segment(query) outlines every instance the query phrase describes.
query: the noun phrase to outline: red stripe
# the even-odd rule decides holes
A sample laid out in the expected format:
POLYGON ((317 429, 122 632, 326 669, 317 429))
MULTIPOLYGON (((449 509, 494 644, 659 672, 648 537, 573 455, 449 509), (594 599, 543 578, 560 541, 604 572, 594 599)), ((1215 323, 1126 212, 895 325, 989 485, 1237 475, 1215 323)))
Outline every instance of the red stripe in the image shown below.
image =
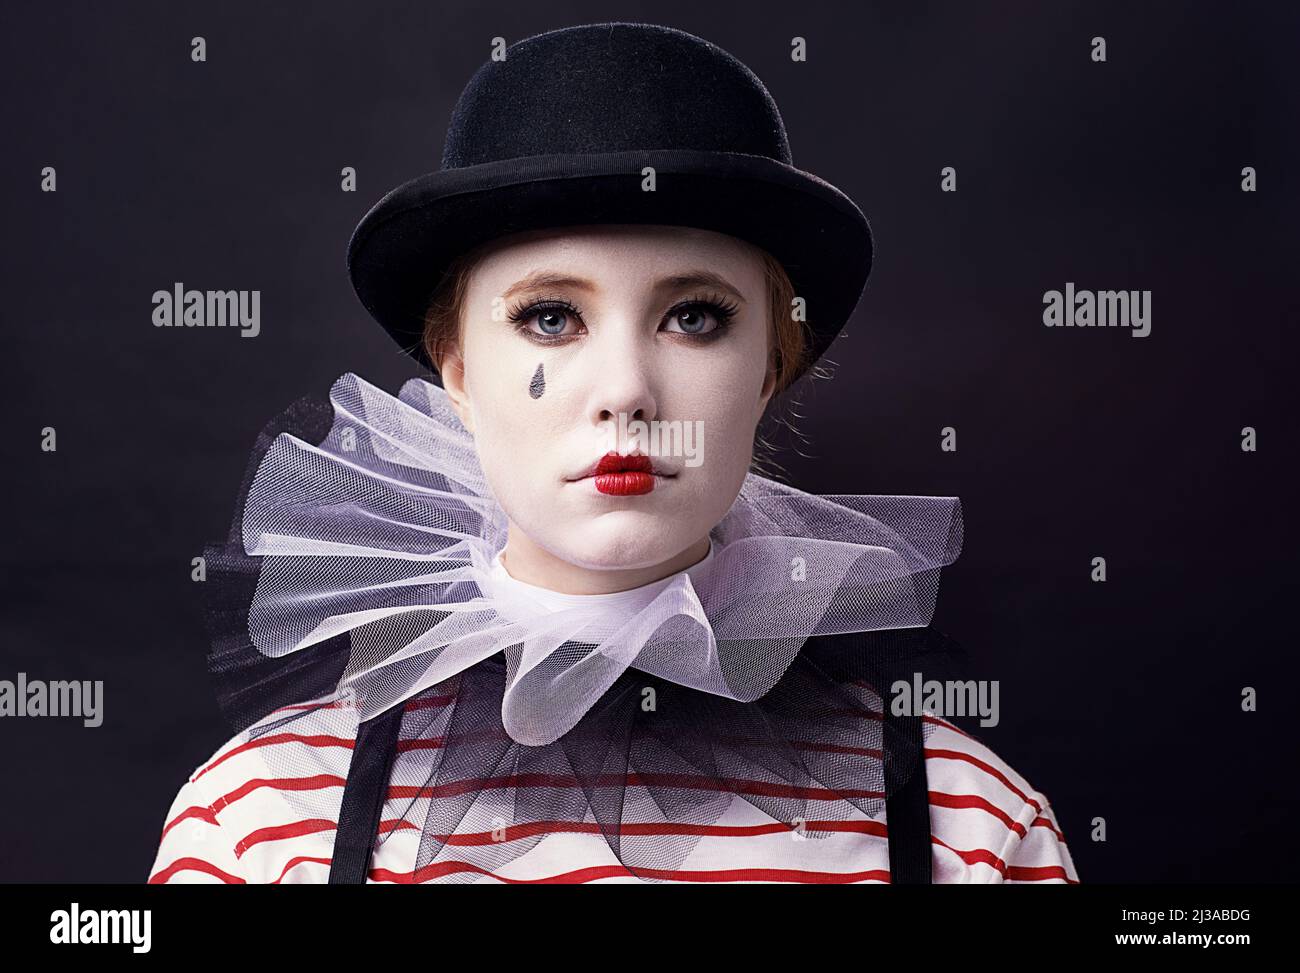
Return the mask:
MULTIPOLYGON (((602 829, 597 823, 551 820, 509 826, 498 831, 436 835, 436 840, 455 846, 484 846, 555 833, 600 834, 602 829)), ((756 837, 774 834, 794 834, 796 829, 782 823, 739 826, 703 825, 675 822, 625 823, 618 832, 624 836, 643 836, 688 835, 715 837, 756 837)), ((887 837, 886 825, 874 820, 812 820, 805 822, 803 831, 856 833, 887 837)), ((387 819, 380 824, 380 834, 404 830, 419 830, 417 826, 403 819, 387 819)))
POLYGON ((211 863, 194 857, 184 857, 177 860, 148 879, 148 884, 166 884, 173 875, 186 870, 197 871, 212 875, 219 878, 226 884, 246 884, 245 880, 230 874, 211 863))
POLYGON ((215 814, 256 790, 266 787, 278 790, 295 791, 314 790, 344 785, 345 779, 336 775, 316 775, 303 778, 253 778, 234 790, 219 798, 211 806, 211 810, 215 814))
POLYGON ((445 875, 468 872, 488 876, 507 884, 579 884, 608 877, 645 877, 674 881, 707 883, 772 881, 811 884, 842 884, 863 881, 890 882, 889 871, 880 869, 843 873, 772 868, 762 868, 702 871, 689 871, 654 869, 641 869, 634 873, 619 865, 594 866, 549 876, 528 879, 508 878, 466 862, 449 861, 428 865, 414 872, 396 872, 386 869, 372 869, 368 875, 373 881, 406 884, 419 884, 445 875))
POLYGON ((929 802, 931 806, 961 809, 975 808, 983 810, 999 819, 1010 829, 1022 838, 1027 834, 1024 826, 1015 821, 1003 811, 982 797, 975 795, 952 795, 934 791, 929 791, 929 802))
POLYGON ((396 818, 398 819, 385 819, 381 821, 377 833, 383 835, 396 831, 413 830, 421 830, 418 826, 404 819, 396 818))
POLYGON ((215 826, 218 824, 214 813, 211 808, 200 806, 190 806, 165 825, 161 837, 165 838, 169 831, 184 820, 194 818, 215 826))
POLYGON ((1079 884, 1078 880, 1070 878, 1064 867, 1058 865, 1050 866, 1008 866, 1007 879, 1013 881, 1039 881, 1055 879, 1062 879, 1071 884, 1079 884))
POLYGON ((244 752, 265 746, 284 743, 299 743, 318 748, 329 746, 353 749, 355 741, 349 738, 320 734, 307 735, 292 733, 276 733, 262 736, 233 748, 214 760, 195 775, 191 780, 195 781, 209 771, 232 757, 244 752))
POLYGON ((967 865, 984 864, 992 866, 1005 878, 1007 867, 1004 861, 991 851, 982 848, 965 851, 954 848, 932 834, 931 838, 932 842, 958 855, 967 865))
POLYGON ((451 704, 455 699, 455 695, 442 695, 418 696, 407 700, 404 706, 404 712, 410 712, 424 709, 441 708, 451 704))
POLYGON ((241 857, 248 849, 257 844, 265 842, 299 837, 337 829, 337 822, 327 819, 307 819, 286 824, 257 829, 240 840, 235 847, 235 854, 237 858, 241 857))
POLYGON ((1048 817, 1039 816, 1031 823, 1031 827, 1036 826, 1046 827, 1055 835, 1059 842, 1064 843, 1065 841, 1063 834, 1048 817))
POLYGON ((396 745, 396 752, 401 753, 415 751, 441 749, 445 748, 445 737, 440 736, 426 739, 413 739, 399 740, 396 745))
POLYGON ((332 864, 332 858, 321 858, 300 856, 292 859, 285 865, 279 877, 269 884, 280 884, 287 873, 293 868, 300 864, 307 863, 320 863, 328 866, 332 864))

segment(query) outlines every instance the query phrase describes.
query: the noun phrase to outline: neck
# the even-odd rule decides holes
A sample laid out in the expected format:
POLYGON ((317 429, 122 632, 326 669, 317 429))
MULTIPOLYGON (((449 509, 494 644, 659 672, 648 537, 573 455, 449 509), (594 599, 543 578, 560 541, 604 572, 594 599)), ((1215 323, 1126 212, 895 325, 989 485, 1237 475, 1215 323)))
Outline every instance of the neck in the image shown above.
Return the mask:
POLYGON ((637 588, 685 570, 703 560, 710 550, 710 539, 706 536, 668 560, 650 566, 629 568, 588 568, 573 564, 536 545, 511 523, 506 547, 502 553, 502 563, 513 579, 564 594, 607 594, 637 588))

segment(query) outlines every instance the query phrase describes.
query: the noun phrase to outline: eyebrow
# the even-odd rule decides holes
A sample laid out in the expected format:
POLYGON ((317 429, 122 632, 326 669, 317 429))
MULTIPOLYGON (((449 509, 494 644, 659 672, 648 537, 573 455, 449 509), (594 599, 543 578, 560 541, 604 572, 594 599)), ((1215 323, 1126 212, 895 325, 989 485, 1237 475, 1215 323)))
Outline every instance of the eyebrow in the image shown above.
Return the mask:
MULTIPOLYGON (((513 284, 503 292, 502 299, 508 299, 518 294, 540 289, 566 287, 589 292, 600 290, 592 280, 565 274, 538 270, 513 284)), ((728 292, 743 303, 745 299, 740 290, 719 274, 706 270, 695 270, 662 278, 654 283, 653 290, 657 292, 673 291, 691 287, 710 287, 728 292)))

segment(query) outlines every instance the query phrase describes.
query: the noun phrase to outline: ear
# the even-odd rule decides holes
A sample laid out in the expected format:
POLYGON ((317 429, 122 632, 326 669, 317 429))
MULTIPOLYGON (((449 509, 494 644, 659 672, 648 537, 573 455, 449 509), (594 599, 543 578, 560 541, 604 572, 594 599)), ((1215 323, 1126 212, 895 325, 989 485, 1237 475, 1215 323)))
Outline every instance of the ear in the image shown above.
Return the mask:
POLYGON ((443 387, 462 423, 469 432, 473 433, 472 411, 466 386, 464 362, 459 347, 455 346, 446 349, 438 355, 435 363, 442 380, 443 387))

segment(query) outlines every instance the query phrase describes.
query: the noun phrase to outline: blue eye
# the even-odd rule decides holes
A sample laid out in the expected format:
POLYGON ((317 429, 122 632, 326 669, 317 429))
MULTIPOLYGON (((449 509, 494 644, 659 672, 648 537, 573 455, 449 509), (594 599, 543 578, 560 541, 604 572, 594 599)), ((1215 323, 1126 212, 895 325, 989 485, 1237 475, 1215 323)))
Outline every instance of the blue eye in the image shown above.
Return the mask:
POLYGON ((575 323, 580 327, 581 313, 578 308, 566 301, 549 299, 518 305, 511 309, 507 316, 521 334, 543 342, 551 340, 576 336, 581 330, 565 330, 570 323, 575 323))
POLYGON ((737 310, 736 304, 717 297, 711 297, 706 299, 700 298, 681 303, 670 309, 666 317, 664 330, 668 332, 704 338, 716 338, 728 327, 737 310))
POLYGON ((546 334, 552 335, 562 333, 567 322, 567 317, 564 312, 553 309, 546 309, 536 313, 536 319, 541 331, 546 334))
MULTIPOLYGON (((706 333, 719 327, 720 323, 714 315, 698 307, 690 307, 678 311, 669 319, 668 324, 677 324, 681 333, 694 334, 706 333)), ((672 327, 665 329, 672 331, 672 327)))

